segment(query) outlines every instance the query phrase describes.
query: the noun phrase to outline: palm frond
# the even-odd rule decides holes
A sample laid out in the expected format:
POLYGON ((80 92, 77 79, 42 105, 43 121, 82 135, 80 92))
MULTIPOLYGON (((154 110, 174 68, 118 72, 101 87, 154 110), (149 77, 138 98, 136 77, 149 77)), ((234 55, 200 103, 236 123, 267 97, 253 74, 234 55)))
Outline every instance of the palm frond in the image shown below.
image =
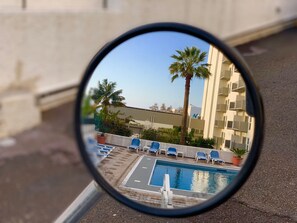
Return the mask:
POLYGON ((172 82, 177 78, 180 76, 177 74, 175 76, 174 74, 171 78, 171 82, 172 82))

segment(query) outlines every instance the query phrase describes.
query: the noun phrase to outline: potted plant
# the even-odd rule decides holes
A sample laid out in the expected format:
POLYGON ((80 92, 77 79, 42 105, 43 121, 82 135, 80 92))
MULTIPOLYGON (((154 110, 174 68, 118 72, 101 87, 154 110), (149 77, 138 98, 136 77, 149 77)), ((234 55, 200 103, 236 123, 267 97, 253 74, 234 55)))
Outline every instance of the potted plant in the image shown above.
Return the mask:
POLYGON ((101 144, 105 144, 105 136, 103 132, 102 133, 98 133, 97 136, 97 142, 101 144))
POLYGON ((232 161, 233 165, 238 166, 240 166, 241 161, 243 156, 247 153, 247 150, 243 148, 232 148, 231 151, 232 151, 234 155, 232 159, 232 161))

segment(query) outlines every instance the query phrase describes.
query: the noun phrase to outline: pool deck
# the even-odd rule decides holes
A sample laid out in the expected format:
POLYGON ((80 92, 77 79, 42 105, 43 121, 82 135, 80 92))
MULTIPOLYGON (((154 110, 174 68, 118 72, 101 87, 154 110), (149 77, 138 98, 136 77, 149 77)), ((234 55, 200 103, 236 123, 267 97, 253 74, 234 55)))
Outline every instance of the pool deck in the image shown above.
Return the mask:
MULTIPOLYGON (((156 160, 162 160, 209 167, 221 168, 233 170, 240 170, 240 168, 227 164, 223 165, 217 164, 208 164, 203 161, 196 162, 194 158, 168 157, 163 154, 157 156, 149 154, 140 150, 137 154, 135 151, 130 151, 124 147, 117 147, 111 152, 110 156, 101 161, 100 165, 98 167, 99 171, 106 179, 109 183, 122 193, 131 199, 150 205, 156 206, 160 205, 161 200, 160 193, 160 186, 153 186, 149 184, 151 176, 156 160)), ((190 191, 176 189, 172 189, 174 196, 173 201, 175 206, 182 207, 203 202, 206 199, 208 199, 213 196, 211 194, 201 193, 190 191)))

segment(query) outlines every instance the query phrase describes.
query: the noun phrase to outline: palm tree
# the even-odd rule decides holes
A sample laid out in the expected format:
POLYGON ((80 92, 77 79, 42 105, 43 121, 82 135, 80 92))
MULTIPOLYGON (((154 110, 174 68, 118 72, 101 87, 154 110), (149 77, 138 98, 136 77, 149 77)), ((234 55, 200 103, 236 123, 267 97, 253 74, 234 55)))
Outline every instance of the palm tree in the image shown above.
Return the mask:
POLYGON ((96 88, 91 88, 89 93, 96 106, 96 109, 101 108, 102 115, 106 116, 108 113, 108 106, 112 106, 117 107, 125 106, 124 102, 122 102, 126 99, 120 94, 122 94, 122 90, 116 90, 116 82, 108 82, 108 79, 103 79, 102 82, 98 81, 98 87, 96 88))
POLYGON ((184 102, 182 118, 182 122, 181 127, 182 125, 181 133, 180 144, 185 145, 185 139, 187 127, 188 106, 189 102, 190 83, 193 77, 204 79, 208 78, 211 74, 209 71, 210 64, 202 63, 205 61, 207 54, 206 52, 201 52, 199 48, 193 47, 187 47, 182 51, 176 50, 177 54, 170 56, 176 61, 171 64, 169 68, 171 76, 171 82, 180 77, 185 78, 185 85, 184 102))

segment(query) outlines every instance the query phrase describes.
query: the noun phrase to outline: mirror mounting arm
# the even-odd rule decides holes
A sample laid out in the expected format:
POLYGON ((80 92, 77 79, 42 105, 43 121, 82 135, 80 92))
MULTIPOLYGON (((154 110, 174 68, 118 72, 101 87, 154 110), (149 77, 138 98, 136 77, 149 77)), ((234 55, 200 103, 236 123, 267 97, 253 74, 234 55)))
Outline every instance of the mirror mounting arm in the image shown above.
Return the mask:
POLYGON ((55 223, 63 223, 78 222, 90 209, 99 199, 103 193, 102 190, 95 181, 91 181, 89 184, 78 196, 68 207, 54 222, 55 223))

